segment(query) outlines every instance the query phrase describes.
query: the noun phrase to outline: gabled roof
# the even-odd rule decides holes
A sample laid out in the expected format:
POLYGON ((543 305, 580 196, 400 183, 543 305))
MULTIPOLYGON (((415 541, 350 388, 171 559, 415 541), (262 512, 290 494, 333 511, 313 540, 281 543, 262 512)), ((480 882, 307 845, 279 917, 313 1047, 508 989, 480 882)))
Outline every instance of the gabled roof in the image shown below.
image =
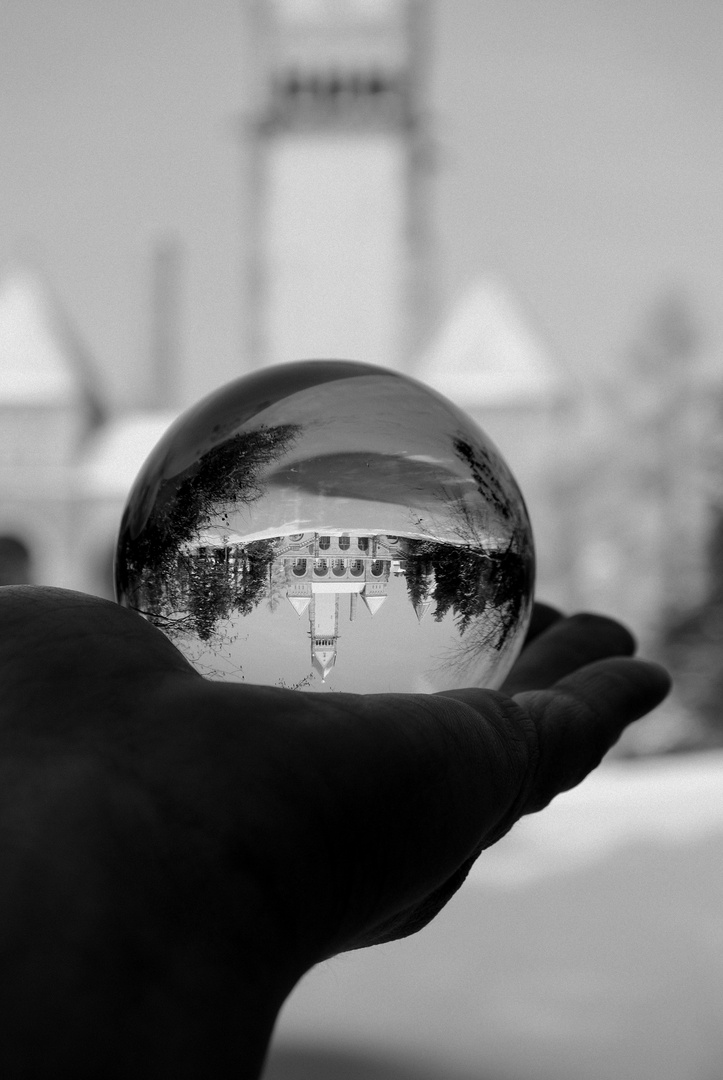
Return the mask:
POLYGON ((334 666, 336 661, 336 647, 318 647, 312 650, 312 666, 321 676, 322 682, 325 682, 328 675, 334 666))
POLYGON ((287 597, 299 616, 301 616, 309 607, 311 600, 311 596, 289 596, 287 593, 287 597))
POLYGON ((412 605, 419 622, 421 622, 435 601, 429 597, 429 599, 417 601, 412 605))
POLYGON ((509 293, 500 283, 490 278, 479 278, 466 292, 422 357, 415 373, 418 378, 464 408, 481 407, 498 407, 546 402, 558 397, 563 383, 556 366, 509 293))
POLYGON ((102 412, 88 355, 43 275, 31 265, 18 265, 6 273, 0 281, 0 404, 23 405, 79 405, 87 409, 91 427, 100 420, 102 412))
POLYGON ((364 602, 369 611, 372 616, 377 612, 387 598, 386 594, 368 595, 363 591, 361 595, 364 602))

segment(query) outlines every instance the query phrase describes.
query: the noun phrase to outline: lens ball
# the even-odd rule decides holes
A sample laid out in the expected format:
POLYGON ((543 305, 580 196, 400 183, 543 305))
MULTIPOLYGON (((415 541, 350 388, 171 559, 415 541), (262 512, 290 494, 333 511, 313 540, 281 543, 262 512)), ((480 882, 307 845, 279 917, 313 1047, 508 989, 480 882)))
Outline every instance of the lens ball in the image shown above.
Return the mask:
POLYGON ((468 415, 423 384, 390 370, 353 362, 320 360, 268 367, 220 388, 181 416, 158 442, 134 483, 121 522, 116 558, 116 598, 161 629, 200 673, 210 678, 331 692, 430 692, 464 686, 499 687, 518 653, 531 615, 535 551, 523 496, 499 452, 468 415))

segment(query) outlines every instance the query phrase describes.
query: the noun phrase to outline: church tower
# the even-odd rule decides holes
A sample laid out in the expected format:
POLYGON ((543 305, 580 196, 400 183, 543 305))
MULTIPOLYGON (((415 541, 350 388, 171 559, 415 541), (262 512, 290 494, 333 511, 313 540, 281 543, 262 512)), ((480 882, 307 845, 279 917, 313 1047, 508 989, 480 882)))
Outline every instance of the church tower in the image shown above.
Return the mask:
POLYGON ((349 358, 405 369, 424 329, 422 315, 428 310, 425 227, 420 77, 425 0, 256 0, 253 7, 257 105, 251 129, 251 181, 248 345, 254 366, 311 357, 349 358))

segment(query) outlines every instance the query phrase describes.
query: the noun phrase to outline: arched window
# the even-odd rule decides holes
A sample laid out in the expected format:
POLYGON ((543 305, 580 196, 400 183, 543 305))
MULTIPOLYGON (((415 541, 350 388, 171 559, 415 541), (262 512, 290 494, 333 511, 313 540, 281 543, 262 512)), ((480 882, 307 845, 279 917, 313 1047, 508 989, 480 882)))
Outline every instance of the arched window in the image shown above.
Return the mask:
POLYGON ((377 559, 372 561, 370 569, 373 576, 378 577, 383 575, 384 569, 384 561, 377 559))
POLYGON ((364 572, 364 564, 363 560, 357 559, 352 560, 349 567, 351 575, 355 577, 360 577, 364 572))
POLYGON ((345 551, 349 549, 350 545, 350 536, 343 535, 339 537, 338 543, 339 549, 345 551))
POLYGON ((306 573, 307 565, 307 560, 303 558, 298 558, 293 561, 292 570, 295 576, 301 577, 306 573))
POLYGON ((329 550, 331 543, 331 537, 323 535, 319 537, 319 548, 322 550, 329 550))
POLYGON ((32 584, 32 568, 30 552, 27 546, 20 540, 12 536, 0 536, 0 585, 32 584))
POLYGON ((360 551, 368 552, 369 544, 369 537, 359 537, 357 540, 357 545, 360 551))
POLYGON ((344 576, 346 572, 346 567, 345 560, 341 558, 336 558, 332 560, 332 573, 338 577, 344 576))
POLYGON ((398 543, 399 537, 395 535, 387 535, 386 539, 389 544, 393 545, 398 543))
POLYGON ((304 533, 296 533, 294 534, 290 534, 289 539, 292 542, 300 542, 303 538, 304 533))
POLYGON ((313 569, 315 574, 319 576, 325 576, 328 572, 329 566, 327 560, 322 558, 318 558, 314 560, 314 565, 313 569))

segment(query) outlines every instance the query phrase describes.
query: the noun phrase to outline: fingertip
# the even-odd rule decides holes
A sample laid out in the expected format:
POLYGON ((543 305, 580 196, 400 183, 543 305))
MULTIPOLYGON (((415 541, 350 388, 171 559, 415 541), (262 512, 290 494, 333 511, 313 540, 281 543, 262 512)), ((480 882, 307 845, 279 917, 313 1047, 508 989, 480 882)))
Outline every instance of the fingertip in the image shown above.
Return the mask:
POLYGON ((585 711, 594 713, 600 718, 606 718, 609 728, 623 728, 651 711, 665 699, 672 685, 671 677, 665 668, 655 662, 622 656, 614 656, 592 663, 557 682, 551 690, 574 697, 585 706, 585 711))
POLYGON ((660 704, 668 695, 672 687, 673 681, 669 672, 659 663, 647 660, 636 659, 628 662, 634 664, 639 674, 642 690, 642 679, 644 675, 647 680, 646 690, 650 700, 654 702, 641 715, 660 704))

